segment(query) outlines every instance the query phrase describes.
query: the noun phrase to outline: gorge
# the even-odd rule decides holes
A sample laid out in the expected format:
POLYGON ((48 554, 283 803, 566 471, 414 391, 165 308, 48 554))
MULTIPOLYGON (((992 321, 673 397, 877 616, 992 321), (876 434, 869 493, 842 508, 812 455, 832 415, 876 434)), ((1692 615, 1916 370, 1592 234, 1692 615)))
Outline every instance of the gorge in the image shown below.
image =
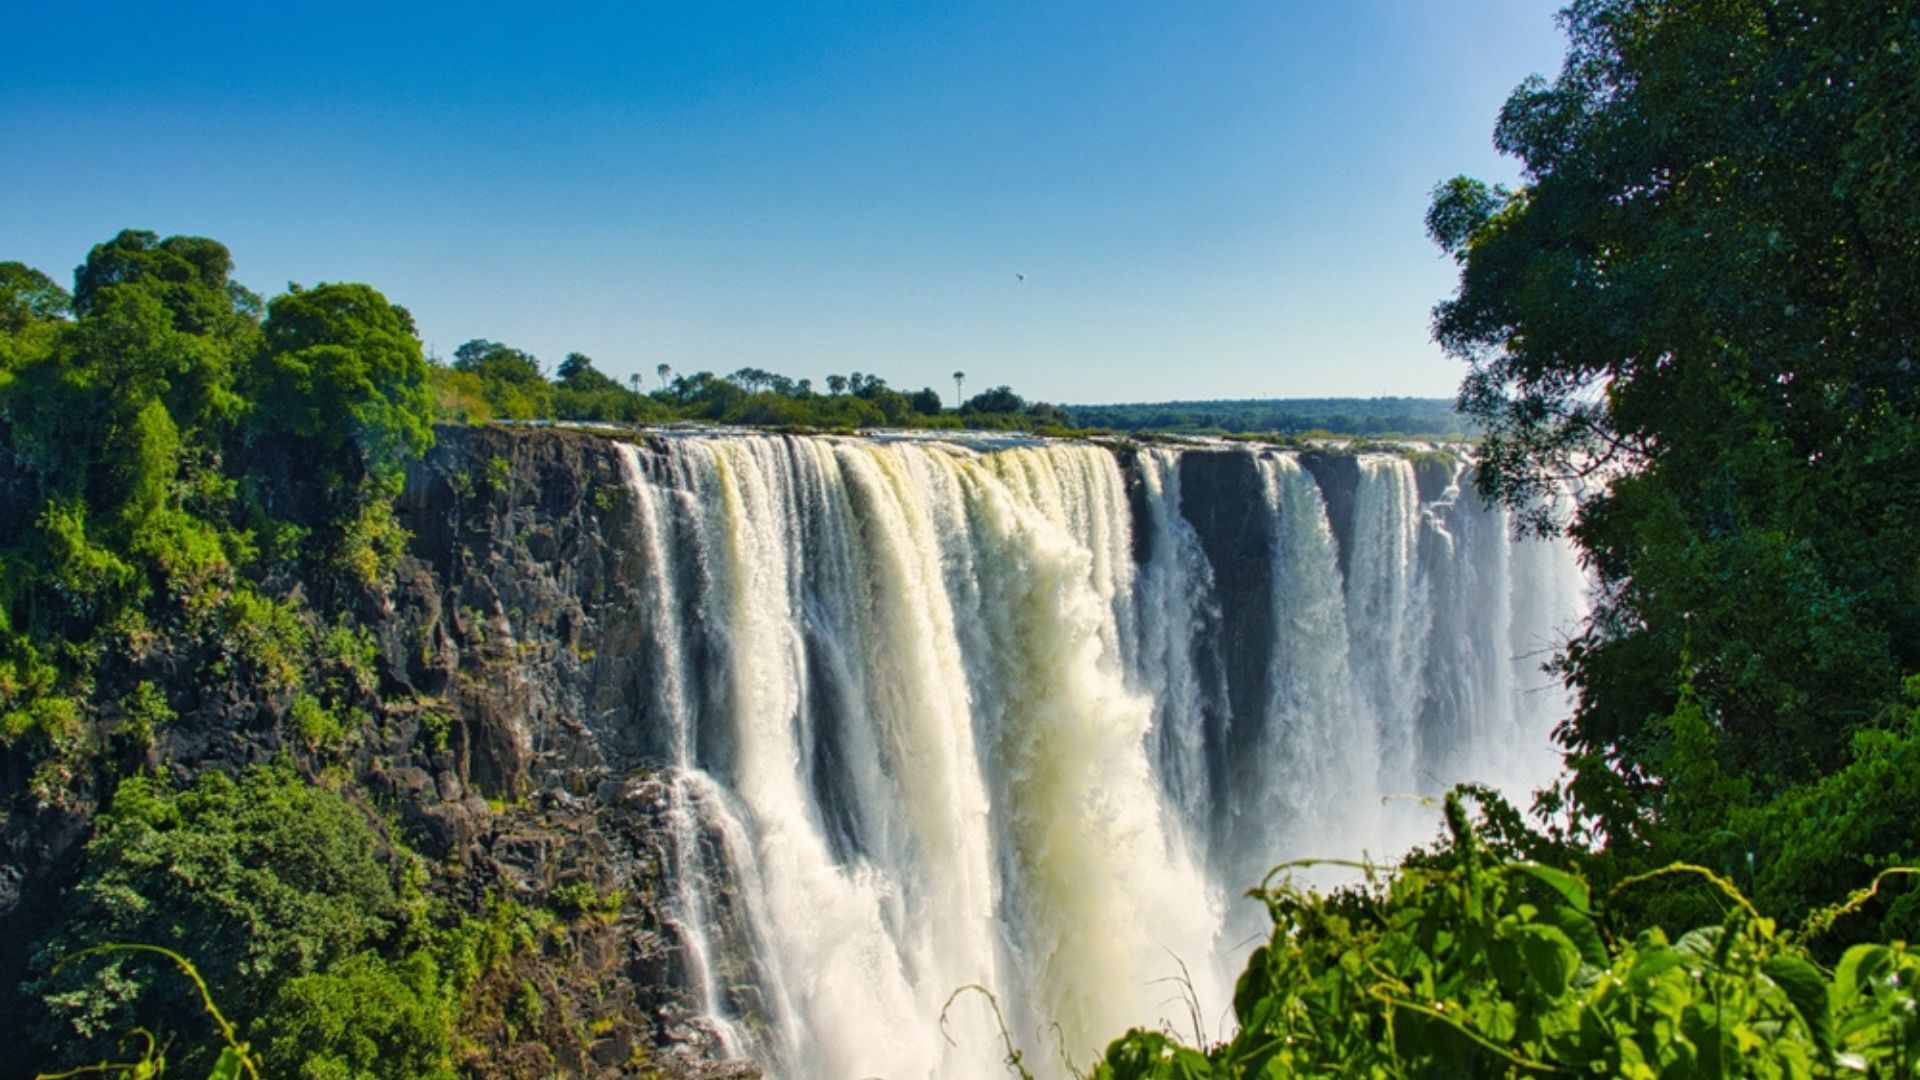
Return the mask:
MULTIPOLYGON (((379 672, 370 725, 330 752, 290 728, 288 692, 258 688, 198 699, 155 736, 146 760, 182 779, 293 755, 383 818, 421 862, 428 892, 484 909, 498 896, 536 908, 582 911, 506 971, 545 1005, 482 1047, 477 1076, 616 1075, 639 1059, 694 1075, 989 1077, 1004 1074, 998 1014, 1038 1075, 1064 1074, 1130 1025, 1168 1025, 1197 1040, 1225 1034, 1233 975, 1265 930, 1261 908, 1242 894, 1278 862, 1301 857, 1390 858, 1437 829, 1429 797, 1468 779, 1521 795, 1554 771, 1549 735, 1566 698, 1540 664, 1583 612, 1585 580, 1566 545, 1512 538, 1505 513, 1479 503, 1462 457, 1445 448, 1287 449, 1239 443, 1093 443, 1001 435, 797 435, 688 429, 616 434, 555 428, 442 426, 434 449, 410 466, 395 512, 411 537, 390 584, 362 613, 379 672)), ((8 917, 40 939, 83 831, 84 809, 9 817, 8 917)))
MULTIPOLYGON (((1538 665, 1581 610, 1583 578, 1564 546, 1511 540, 1505 519, 1462 490, 1463 465, 1446 452, 1295 452, 1227 445, 1186 447, 700 433, 607 442, 552 431, 513 438, 521 453, 551 442, 608 454, 591 492, 619 546, 614 596, 591 597, 565 655, 582 682, 579 715, 545 717, 534 686, 526 714, 494 717, 508 784, 553 784, 558 763, 608 777, 658 767, 648 789, 666 826, 670 928, 684 982, 719 1055, 744 1055, 785 1076, 997 1076, 998 1037, 981 1002, 957 1001, 941 1042, 943 1005, 964 984, 993 989, 1011 1033, 1082 1063, 1124 1026, 1188 1017, 1176 979, 1185 975, 1202 1023, 1216 1035, 1235 969, 1260 926, 1258 908, 1238 895, 1283 858, 1393 853, 1433 832, 1435 815, 1410 800, 1471 778, 1520 792, 1552 772, 1548 730, 1564 699, 1538 665), (555 740, 554 721, 586 729, 555 740)), ((537 638, 486 588, 465 591, 496 650, 537 638)), ((537 531, 516 541, 535 558, 566 560, 537 531)), ((463 443, 429 457, 428 476, 463 443)))

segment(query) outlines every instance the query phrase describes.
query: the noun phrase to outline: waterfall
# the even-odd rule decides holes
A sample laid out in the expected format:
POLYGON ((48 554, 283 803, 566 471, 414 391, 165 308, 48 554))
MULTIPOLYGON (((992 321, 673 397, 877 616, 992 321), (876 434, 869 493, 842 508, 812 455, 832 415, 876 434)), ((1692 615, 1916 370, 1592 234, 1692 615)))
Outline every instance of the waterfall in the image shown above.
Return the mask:
POLYGON ((1087 444, 698 434, 620 449, 642 545, 644 680, 633 707, 665 775, 673 922, 690 992, 724 1053, 752 1056, 778 1077, 1000 1077, 1003 1051, 986 995, 954 992, 984 986, 1038 1075, 1065 1074, 1129 1026, 1170 1024, 1189 1040, 1224 1035, 1233 978, 1259 911, 1238 895, 1283 858, 1387 853, 1431 833, 1434 819, 1409 800, 1383 807, 1382 795, 1430 795, 1465 777, 1520 791, 1552 770, 1547 732, 1565 700, 1537 670, 1540 654, 1580 612, 1584 583, 1564 546, 1508 538, 1505 516, 1461 495, 1461 466, 1389 454, 1307 455, 1233 448, 1112 450, 1087 444))

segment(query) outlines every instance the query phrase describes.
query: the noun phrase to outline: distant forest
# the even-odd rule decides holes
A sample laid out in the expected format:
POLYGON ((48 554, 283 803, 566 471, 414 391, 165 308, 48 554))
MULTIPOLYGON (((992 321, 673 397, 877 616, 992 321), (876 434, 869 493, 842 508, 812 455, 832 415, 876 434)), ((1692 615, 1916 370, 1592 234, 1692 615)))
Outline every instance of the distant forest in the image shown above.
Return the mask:
POLYGON ((1075 427, 1124 431, 1154 431, 1194 434, 1274 434, 1294 436, 1316 433, 1370 436, 1468 437, 1478 432, 1470 419, 1457 412, 1451 399, 1379 397, 1366 399, 1349 398, 1253 399, 1064 407, 1075 427))
POLYGON ((656 367, 657 387, 648 391, 640 374, 629 375, 624 382, 599 370, 590 357, 570 352, 551 372, 537 357, 503 344, 478 338, 459 346, 450 364, 432 361, 428 369, 428 390, 436 420, 475 423, 504 419, 657 424, 687 421, 761 427, 819 429, 920 428, 1022 430, 1058 435, 1097 431, 1294 436, 1320 435, 1464 438, 1477 431, 1449 400, 1399 397, 1239 400, 1064 407, 1026 399, 1004 384, 961 399, 966 373, 954 372, 956 409, 947 407, 935 389, 895 390, 880 376, 857 372, 826 375, 823 386, 749 366, 723 376, 704 371, 681 375, 664 363, 656 367))

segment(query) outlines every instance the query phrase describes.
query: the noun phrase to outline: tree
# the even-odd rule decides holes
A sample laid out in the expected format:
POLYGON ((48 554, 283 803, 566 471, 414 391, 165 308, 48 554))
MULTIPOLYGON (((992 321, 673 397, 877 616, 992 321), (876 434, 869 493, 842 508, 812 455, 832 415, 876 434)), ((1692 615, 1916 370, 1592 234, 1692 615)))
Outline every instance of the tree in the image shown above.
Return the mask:
POLYGON ((72 312, 73 298, 44 273, 16 261, 0 262, 0 334, 18 333, 32 323, 51 322, 63 319, 72 312))
POLYGON ((481 377, 485 399, 497 415, 520 420, 545 418, 551 415, 551 388, 537 359, 532 355, 502 344, 482 339, 473 339, 456 348, 453 369, 471 372, 481 377))
POLYGON ((67 326, 72 307, 71 296, 41 272, 18 262, 0 262, 0 385, 5 382, 10 370, 33 359, 44 357, 63 328, 67 326))
POLYGON ((963 384, 966 374, 962 371, 955 371, 952 376, 956 387, 956 410, 964 400, 963 384))
POLYGON ((376 476, 396 479, 405 461, 423 454, 433 443, 427 366, 411 315, 366 284, 324 284, 309 290, 296 287, 271 302, 263 328, 266 346, 246 386, 257 402, 256 421, 260 427, 297 435, 325 454, 351 442, 361 469, 376 476))
POLYGON ((672 367, 666 363, 660 363, 656 368, 657 375, 661 381, 662 387, 665 388, 673 372, 672 367))
POLYGON ((837 374, 829 374, 825 380, 831 396, 837 396, 846 391, 848 384, 848 378, 837 374))
POLYGON ((970 414, 980 413, 993 414, 1011 414, 1023 412, 1027 406, 1025 399, 1011 390, 1008 386, 1003 385, 988 390, 976 395, 962 406, 962 412, 970 414))
MULTIPOLYGON (((234 780, 214 772, 182 792, 141 776, 123 781, 87 845, 85 869, 55 936, 40 949, 41 978, 32 988, 50 1013, 44 1036, 66 1058, 92 1043, 97 1058, 111 1051, 113 1036, 144 1022, 166 1031, 197 1030, 198 1001, 175 993, 177 976, 132 954, 110 953, 97 961, 50 970, 60 958, 99 942, 134 942, 167 946, 191 956, 224 1010, 256 1023, 259 1036, 277 1030, 269 1015, 282 988, 346 960, 388 934, 400 912, 395 893, 376 856, 377 842, 361 810, 281 768, 254 768, 234 780)), ((202 1045, 184 1047, 179 1066, 208 1065, 202 1045)), ((300 1061, 281 1061, 293 1075, 300 1061)))
POLYGON ((553 417, 564 420, 629 421, 641 419, 644 410, 638 390, 640 379, 636 373, 631 379, 633 391, 622 387, 619 382, 598 370, 590 358, 578 353, 569 353, 557 370, 558 380, 551 397, 553 417))
POLYGON ((246 368, 238 388, 252 403, 235 460, 244 459, 254 477, 247 487, 256 524, 283 541, 277 555, 298 557, 319 579, 340 578, 373 585, 396 559, 406 536, 391 512, 407 464, 433 445, 434 398, 428 368, 410 313, 365 284, 324 284, 309 290, 294 286, 269 304, 262 349, 246 368))
MULTIPOLYGON (((1646 844, 1696 856, 1718 825, 1702 818, 1678 830, 1676 769, 1710 770, 1754 804, 1842 767, 1854 733, 1885 713, 1920 659, 1920 465, 1920 157, 1911 140, 1920 127, 1920 48, 1903 5, 1815 0, 1697 4, 1663 0, 1579 0, 1562 16, 1572 47, 1558 79, 1523 83, 1501 111, 1495 143, 1522 161, 1527 185, 1512 192, 1460 177, 1436 189, 1427 228, 1460 265, 1459 293, 1435 309, 1435 337, 1470 365, 1459 404, 1485 427, 1478 483, 1540 530, 1568 529, 1600 583, 1598 608, 1558 663, 1581 697, 1561 736, 1571 755, 1570 807, 1617 848, 1646 844), (1572 514, 1554 513, 1558 492, 1584 479, 1589 493, 1572 514), (1675 738, 1682 704, 1703 718, 1693 742, 1675 738)), ((1815 892, 1858 883, 1832 879, 1815 892)))
POLYGON ((555 370, 555 381, 562 383, 579 382, 583 377, 590 380, 595 376, 605 379, 604 375, 597 371, 590 357, 577 352, 568 352, 555 370))
POLYGON ((125 230, 108 242, 94 247, 76 274, 72 308, 78 316, 88 315, 115 287, 135 285, 156 296, 172 315, 176 329, 188 334, 209 335, 232 343, 259 320, 261 298, 231 280, 232 258, 226 246, 204 237, 175 236, 162 239, 149 231, 125 230))

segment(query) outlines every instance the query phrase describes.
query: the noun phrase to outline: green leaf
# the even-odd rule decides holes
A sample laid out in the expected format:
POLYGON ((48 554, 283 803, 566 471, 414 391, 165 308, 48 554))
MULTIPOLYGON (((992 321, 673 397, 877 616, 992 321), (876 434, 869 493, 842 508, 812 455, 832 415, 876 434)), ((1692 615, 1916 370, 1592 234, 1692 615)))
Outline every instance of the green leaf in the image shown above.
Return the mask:
POLYGON ((1711 959, 1715 954, 1724 932, 1724 928, 1718 925, 1698 928, 1683 935, 1674 945, 1674 949, 1684 955, 1696 957, 1703 960, 1711 959))
POLYGON ((1566 992, 1567 986, 1579 964, 1579 952, 1565 934, 1550 926, 1530 924, 1521 927, 1519 940, 1522 954, 1529 972, 1533 979, 1549 997, 1558 998, 1566 992))
POLYGON ((243 1054, 238 1048, 230 1046, 223 1050, 209 1075, 208 1080, 240 1080, 242 1074, 243 1054))
POLYGON ((1684 956, 1675 950, 1665 946, 1654 946, 1644 950, 1639 954, 1629 972, 1629 980, 1639 982, 1652 979, 1673 968, 1680 966, 1684 961, 1684 956))
POLYGON ((1849 948, 1843 955, 1837 967, 1833 987, 1833 1005, 1838 1008, 1843 1008, 1861 994, 1867 987, 1891 963, 1891 953, 1884 945, 1860 944, 1849 948))
POLYGON ((1606 968, 1611 963, 1605 944, 1592 920, 1580 911, 1568 905, 1552 905, 1540 912, 1536 921, 1550 925, 1564 934, 1577 950, 1581 960, 1597 968, 1606 968))
POLYGON ((1583 915, 1591 915, 1589 888, 1585 882, 1568 872, 1535 863, 1515 863, 1508 868, 1523 874, 1545 885, 1562 898, 1576 911, 1583 915))
POLYGON ((1826 981, 1812 964, 1801 958, 1792 956, 1774 956, 1765 961, 1762 967, 1763 972, 1781 988, 1805 1023, 1822 1058, 1829 1057, 1834 1049, 1834 1031, 1826 981))

